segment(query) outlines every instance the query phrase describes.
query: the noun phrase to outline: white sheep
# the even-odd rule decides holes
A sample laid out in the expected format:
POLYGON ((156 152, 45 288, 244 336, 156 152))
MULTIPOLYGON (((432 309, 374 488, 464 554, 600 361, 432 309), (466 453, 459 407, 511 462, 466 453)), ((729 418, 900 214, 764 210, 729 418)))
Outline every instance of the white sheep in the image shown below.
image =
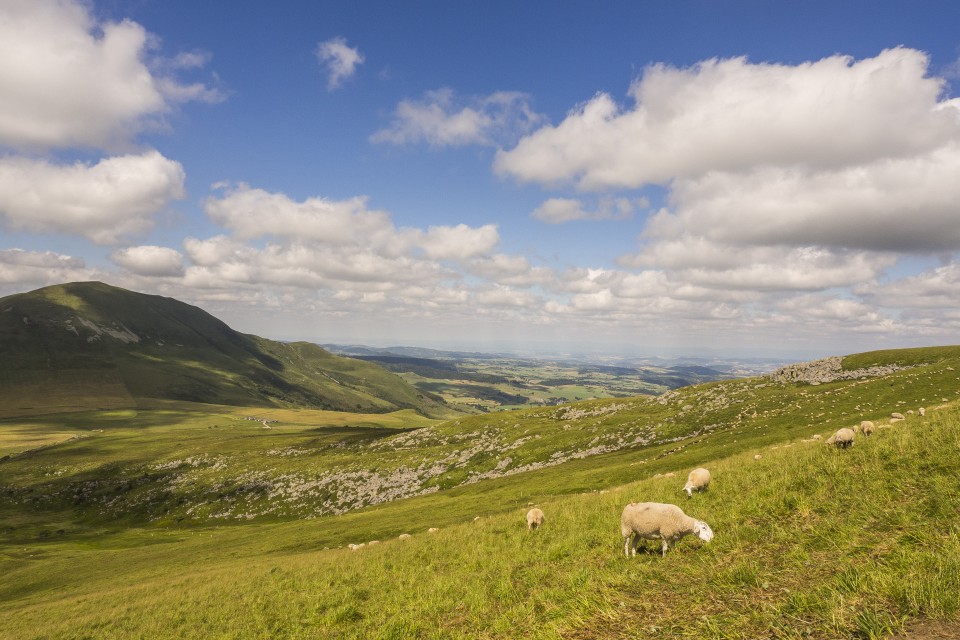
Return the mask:
POLYGON ((855 435, 853 430, 849 428, 841 428, 825 441, 825 444, 830 445, 835 445, 839 448, 846 448, 853 445, 855 435))
POLYGON ((860 430, 864 436, 869 436, 873 434, 875 430, 875 426, 873 422, 868 420, 865 420, 860 422, 860 430))
POLYGON ((528 530, 536 529, 543 525, 545 518, 543 511, 536 507, 529 510, 526 516, 528 530))
POLYGON ((904 420, 905 418, 903 414, 898 412, 892 412, 890 416, 891 421, 900 420, 904 420))
POLYGON ((924 407, 920 407, 918 410, 918 412, 921 417, 925 416, 926 409, 924 407))
POLYGON ((682 490, 688 493, 688 498, 692 497, 693 491, 705 491, 710 483, 711 477, 709 470, 702 468, 697 468, 690 472, 686 483, 682 490))
POLYGON ((677 505, 647 502, 642 503, 631 503, 624 507, 621 519, 621 533, 624 539, 624 552, 627 557, 635 556, 642 539, 662 539, 662 557, 666 554, 667 550, 683 537, 689 534, 696 534, 703 542, 709 542, 714 536, 712 529, 704 522, 687 516, 677 505))

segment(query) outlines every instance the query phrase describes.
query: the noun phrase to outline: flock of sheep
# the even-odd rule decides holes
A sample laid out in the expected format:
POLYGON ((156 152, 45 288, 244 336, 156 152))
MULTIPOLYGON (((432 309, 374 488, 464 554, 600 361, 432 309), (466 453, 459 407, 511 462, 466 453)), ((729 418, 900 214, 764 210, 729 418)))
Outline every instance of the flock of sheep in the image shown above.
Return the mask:
MULTIPOLYGON (((686 515, 681 508, 673 504, 648 502, 626 504, 621 515, 621 534, 624 540, 624 554, 628 557, 635 556, 642 540, 660 540, 662 556, 681 539, 688 535, 695 535, 704 542, 710 542, 715 535, 707 523, 686 515)), ((869 437, 877 430, 873 421, 865 420, 853 428, 840 428, 824 442, 842 449, 852 446, 857 432, 869 437)), ((711 480, 711 474, 707 468, 697 468, 690 472, 683 490, 691 499, 694 493, 707 490, 711 480)), ((532 531, 542 527, 545 521, 545 514, 539 507, 533 507, 526 514, 527 529, 532 531)), ((365 546, 379 544, 375 540, 365 544, 350 544, 349 549, 357 550, 365 546)), ((890 423, 905 419, 902 413, 891 413, 890 423)), ((821 440, 821 435, 815 434, 810 440, 821 440)), ((925 407, 918 410, 920 416, 925 416, 925 407)), ((410 538, 410 534, 400 534, 400 539, 410 538)), ((435 534, 439 529, 431 527, 428 531, 435 534)), ((755 454, 754 459, 760 460, 760 454, 755 454)))
MULTIPOLYGON (((693 534, 705 542, 711 541, 715 534, 707 523, 688 516, 676 505, 650 502, 629 503, 624 509, 621 518, 621 533, 624 539, 624 553, 628 556, 635 556, 642 540, 662 540, 662 555, 666 554, 667 550, 686 535, 693 534)), ((704 468, 697 468, 690 472, 683 490, 691 497, 693 493, 706 490, 710 482, 710 472, 704 468)), ((528 511, 526 517, 528 530, 534 530, 542 526, 545 520, 544 512, 540 508, 534 507, 528 511)))
MULTIPOLYGON (((695 535, 704 542, 710 542, 715 535, 707 522, 688 516, 678 505, 650 502, 626 504, 621 515, 621 532, 624 542, 624 554, 628 557, 635 556, 642 540, 661 540, 661 555, 665 556, 670 547, 687 535, 695 535)), ((864 420, 856 428, 841 428, 826 440, 825 444, 844 449, 852 446, 857 432, 870 437, 877 428, 872 421, 864 420)), ((712 476, 707 468, 697 468, 690 472, 683 490, 691 498, 694 492, 706 491, 712 476)), ((542 526, 545 520, 544 512, 540 508, 534 507, 528 511, 526 518, 528 530, 533 530, 542 526)), ((892 413, 891 422, 905 419, 902 414, 892 413)), ((920 416, 925 416, 925 410, 922 406, 918 412, 920 416)), ((811 439, 819 440, 820 436, 816 435, 811 439)), ((754 459, 761 458, 758 453, 754 459)))

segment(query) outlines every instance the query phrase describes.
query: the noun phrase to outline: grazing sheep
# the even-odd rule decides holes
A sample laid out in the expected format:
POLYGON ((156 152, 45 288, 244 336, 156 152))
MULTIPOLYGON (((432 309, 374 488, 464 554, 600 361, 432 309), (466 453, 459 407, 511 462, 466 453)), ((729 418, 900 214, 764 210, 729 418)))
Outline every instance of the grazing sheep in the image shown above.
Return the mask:
POLYGON ((812 440, 821 440, 822 438, 823 437, 819 434, 813 434, 811 437, 812 440))
POLYGON ((905 419, 904 415, 901 413, 897 412, 893 412, 890 416, 891 420, 901 420, 905 419))
POLYGON ((760 455, 762 454, 755 454, 754 459, 755 460, 760 460, 762 456, 760 455))
POLYGON ((828 445, 835 445, 839 448, 846 448, 853 445, 855 435, 853 430, 848 428, 841 428, 824 442, 828 445))
POLYGON ((402 540, 409 539, 411 538, 411 534, 405 533, 398 535, 398 539, 402 540))
POLYGON ((875 430, 875 426, 873 422, 868 420, 865 420, 860 422, 860 430, 864 436, 869 436, 873 434, 875 430))
POLYGON ((689 534, 696 534, 703 542, 709 542, 715 534, 705 522, 687 516, 677 505, 646 502, 644 503, 630 503, 624 508, 621 519, 621 533, 624 539, 624 552, 627 557, 634 556, 642 539, 662 539, 662 556, 680 539, 689 534))
POLYGON ((428 529, 429 534, 430 533, 436 533, 440 530, 439 529, 435 527, 432 527, 428 529))
POLYGON ((543 511, 536 507, 529 510, 526 516, 527 525, 529 530, 537 529, 543 525, 545 519, 543 511))
POLYGON ((697 468, 690 472, 688 479, 682 490, 688 493, 688 498, 692 497, 692 492, 696 491, 700 492, 706 490, 710 482, 711 478, 709 470, 702 468, 697 468))
POLYGON ((925 416, 925 411, 926 411, 924 407, 920 407, 918 410, 918 412, 921 417, 925 416))

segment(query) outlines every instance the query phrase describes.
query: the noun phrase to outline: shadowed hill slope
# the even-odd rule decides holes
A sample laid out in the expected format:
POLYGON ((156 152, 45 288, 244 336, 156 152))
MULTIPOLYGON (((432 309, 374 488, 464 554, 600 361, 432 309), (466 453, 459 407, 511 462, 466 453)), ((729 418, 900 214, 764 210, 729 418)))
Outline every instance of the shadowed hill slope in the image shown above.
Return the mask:
POLYGON ((311 343, 286 344, 236 332, 220 320, 198 308, 170 298, 133 292, 96 282, 57 285, 0 299, 0 341, 4 355, 4 370, 0 375, 0 405, 8 416, 20 412, 126 407, 142 404, 147 398, 239 405, 294 406, 379 413, 408 407, 433 416, 447 412, 443 405, 375 364, 333 355, 311 343))

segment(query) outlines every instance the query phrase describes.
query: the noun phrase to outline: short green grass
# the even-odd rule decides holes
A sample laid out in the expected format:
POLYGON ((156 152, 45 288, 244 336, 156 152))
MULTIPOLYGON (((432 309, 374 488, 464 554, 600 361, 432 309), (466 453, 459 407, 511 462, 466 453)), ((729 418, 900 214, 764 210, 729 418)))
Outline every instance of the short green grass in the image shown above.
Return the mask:
MULTIPOLYGON (((957 353, 947 348, 914 359, 917 366, 884 377, 819 385, 773 385, 761 378, 697 385, 656 398, 615 399, 433 422, 409 412, 390 416, 306 413, 169 403, 140 409, 11 420, 0 423, 5 440, 74 431, 86 436, 0 460, 0 638, 154 637, 293 638, 597 637, 784 638, 886 637, 916 618, 956 621, 960 549, 956 479, 960 475, 957 353), (320 517, 279 509, 248 520, 214 518, 251 473, 271 480, 346 467, 378 473, 449 460, 455 453, 468 459, 432 480, 437 492, 320 517), (635 499, 675 502, 712 525, 718 537, 709 546, 687 538, 667 559, 651 553, 624 560, 617 528, 622 505, 635 499), (841 452, 808 439, 871 418, 881 425, 877 435, 841 452), (701 464, 711 467, 715 479, 709 491, 688 501, 680 491, 686 471, 701 464), (585 454, 561 464, 470 483, 475 476, 549 462, 556 452, 585 454), (530 502, 548 513, 544 529, 528 534, 522 518, 530 502), (171 463, 201 456, 222 457, 226 465, 171 463), (907 413, 907 420, 886 426, 891 411, 907 413), (383 540, 351 553, 345 544, 383 540), (649 435, 655 438, 645 447, 627 439, 649 435), (306 454, 275 456, 267 451, 306 450, 306 454), (478 442, 494 442, 493 450, 470 448, 478 442), (926 418, 907 412, 927 406, 926 418), (588 455, 604 443, 614 448, 588 455), (223 496, 206 495, 218 485, 223 496)), ((323 497, 307 496, 307 507, 323 497)))
MULTIPOLYGON (((547 525, 532 534, 524 529, 523 506, 457 524, 446 523, 437 495, 341 517, 309 522, 182 530, 132 530, 75 541, 53 539, 5 549, 0 611, 8 638, 137 637, 310 638, 583 637, 625 637, 782 638, 886 637, 916 618, 957 619, 960 582, 960 498, 955 491, 960 415, 950 410, 917 424, 891 427, 843 452, 814 443, 765 451, 759 462, 748 452, 713 461, 714 482, 707 493, 678 501, 687 512, 710 522, 717 536, 708 546, 688 538, 664 559, 655 551, 624 559, 617 524, 623 504, 635 500, 677 501, 677 477, 640 480, 607 491, 538 501, 547 514, 547 525), (330 548, 335 529, 343 539, 365 542, 378 537, 384 543, 354 551, 330 548), (397 527, 407 524, 412 539, 396 540, 397 527), (438 534, 426 533, 428 523, 443 527, 438 534)), ((481 495, 460 496, 475 508, 482 508, 481 495)))

